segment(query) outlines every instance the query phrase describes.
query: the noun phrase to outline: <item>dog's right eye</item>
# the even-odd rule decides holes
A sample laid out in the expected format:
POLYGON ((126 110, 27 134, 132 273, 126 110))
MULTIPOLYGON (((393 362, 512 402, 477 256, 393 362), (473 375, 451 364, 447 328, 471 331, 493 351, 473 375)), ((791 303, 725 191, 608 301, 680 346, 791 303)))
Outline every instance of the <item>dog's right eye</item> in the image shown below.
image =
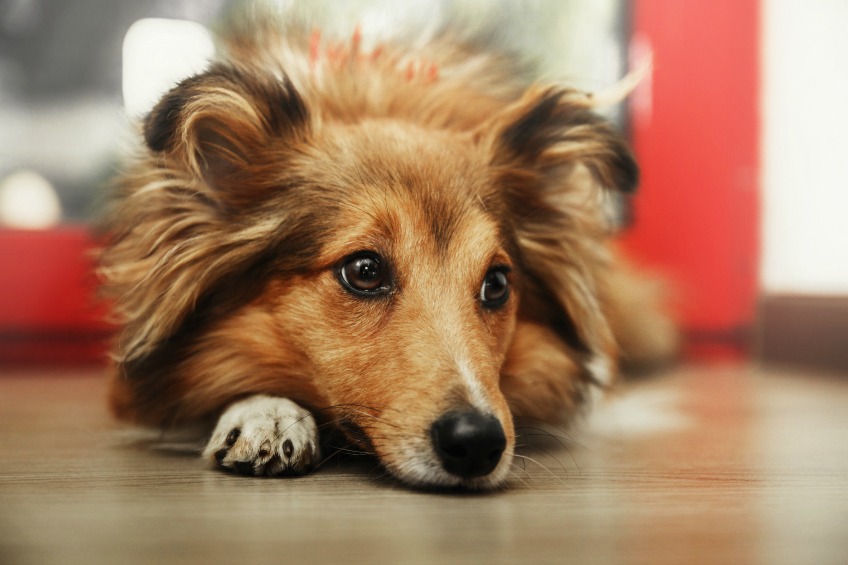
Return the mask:
POLYGON ((370 296, 388 290, 386 271, 381 256, 368 252, 356 254, 344 260, 338 272, 338 278, 344 287, 358 295, 370 296))
POLYGON ((492 310, 496 309, 506 303, 510 295, 510 288, 507 274, 511 270, 503 265, 489 270, 485 277, 480 290, 479 298, 484 307, 492 310))

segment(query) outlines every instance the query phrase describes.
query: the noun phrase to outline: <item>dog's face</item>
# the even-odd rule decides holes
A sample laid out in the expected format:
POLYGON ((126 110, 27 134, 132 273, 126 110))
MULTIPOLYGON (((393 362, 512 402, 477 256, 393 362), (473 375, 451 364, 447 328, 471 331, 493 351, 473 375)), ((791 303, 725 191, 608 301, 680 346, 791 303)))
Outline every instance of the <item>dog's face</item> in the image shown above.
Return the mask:
POLYGON ((515 439, 509 409, 499 389, 500 371, 513 334, 520 296, 513 235, 488 206, 499 207, 485 154, 464 135, 434 132, 388 122, 366 122, 354 125, 329 127, 313 140, 307 153, 288 162, 288 172, 297 171, 337 203, 326 213, 332 228, 321 233, 321 248, 305 275, 276 281, 264 294, 286 341, 280 346, 296 349, 309 359, 313 376, 331 406, 336 406, 362 447, 375 452, 390 471, 410 483, 435 485, 498 484, 508 471, 515 439))
MULTIPOLYGON (((539 394, 561 393, 562 387, 543 385, 543 373, 579 357, 589 377, 611 341, 596 298, 591 263, 599 240, 585 211, 573 206, 566 179, 580 163, 602 184, 628 190, 635 184, 636 166, 616 133, 564 91, 535 90, 472 127, 427 127, 412 120, 323 114, 319 102, 297 92, 291 83, 220 65, 179 85, 160 102, 145 123, 145 138, 161 172, 128 199, 128 207, 155 237, 155 248, 133 266, 144 274, 148 295, 124 293, 124 310, 133 312, 127 325, 126 365, 153 352, 168 360, 167 341, 191 325, 193 333, 179 366, 188 367, 177 390, 210 409, 235 396, 253 392, 284 393, 327 416, 361 449, 374 452, 395 476, 414 485, 489 488, 503 483, 511 464, 515 441, 511 410, 539 394), (513 352, 523 322, 544 337, 517 356, 513 352), (527 381, 513 399, 504 397, 504 366, 527 381), (263 283, 239 294, 238 287, 246 274, 263 283), (251 353, 238 355, 221 351, 235 343, 251 353), (151 194, 160 201, 143 205, 141 198, 151 194), (211 328, 205 337, 201 320, 211 328)), ((138 253, 129 244, 115 253, 138 253)))

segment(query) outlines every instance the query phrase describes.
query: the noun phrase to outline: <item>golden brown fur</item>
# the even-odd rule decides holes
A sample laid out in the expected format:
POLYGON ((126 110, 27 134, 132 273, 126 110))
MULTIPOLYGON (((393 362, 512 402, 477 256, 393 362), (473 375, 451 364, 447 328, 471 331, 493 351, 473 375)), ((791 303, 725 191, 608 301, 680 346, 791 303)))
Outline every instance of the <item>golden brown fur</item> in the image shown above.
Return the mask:
POLYGON ((514 446, 513 415, 555 420, 574 412, 589 385, 610 386, 620 354, 615 329, 625 327, 635 357, 666 355, 671 347, 669 324, 629 291, 631 276, 617 265, 600 209, 603 189, 632 191, 638 171, 629 150, 610 125, 591 112, 592 98, 558 86, 526 85, 515 79, 505 58, 478 53, 441 35, 422 51, 411 52, 395 44, 363 50, 358 35, 342 43, 268 26, 225 37, 221 60, 168 93, 144 122, 145 147, 126 170, 110 213, 101 271, 123 328, 115 350, 114 410, 121 417, 147 424, 166 425, 213 417, 237 398, 259 393, 289 398, 342 429, 354 443, 373 451, 397 477, 413 484, 436 484, 407 453, 428 453, 429 429, 438 415, 477 398, 501 421, 507 437, 505 461, 491 477, 463 483, 474 488, 502 484, 514 446), (381 299, 363 299, 343 290, 338 279, 339 261, 361 250, 376 250, 391 263, 394 287, 381 299), (492 264, 508 267, 512 294, 503 308, 483 309, 477 298, 481 282, 492 264), (637 339, 641 314, 652 316, 651 338, 637 339), (643 356, 639 344, 652 344, 643 356))

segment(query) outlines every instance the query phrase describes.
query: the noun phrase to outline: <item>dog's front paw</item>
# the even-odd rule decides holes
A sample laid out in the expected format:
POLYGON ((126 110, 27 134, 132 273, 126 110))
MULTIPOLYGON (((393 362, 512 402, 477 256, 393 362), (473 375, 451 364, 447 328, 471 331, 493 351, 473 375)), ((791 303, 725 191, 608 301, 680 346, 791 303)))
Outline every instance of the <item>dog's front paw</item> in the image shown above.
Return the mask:
POLYGON ((315 421, 310 413, 293 402, 284 398, 256 395, 234 403, 220 417, 210 440, 202 456, 221 467, 241 474, 258 476, 301 475, 308 473, 319 460, 318 433, 315 421))

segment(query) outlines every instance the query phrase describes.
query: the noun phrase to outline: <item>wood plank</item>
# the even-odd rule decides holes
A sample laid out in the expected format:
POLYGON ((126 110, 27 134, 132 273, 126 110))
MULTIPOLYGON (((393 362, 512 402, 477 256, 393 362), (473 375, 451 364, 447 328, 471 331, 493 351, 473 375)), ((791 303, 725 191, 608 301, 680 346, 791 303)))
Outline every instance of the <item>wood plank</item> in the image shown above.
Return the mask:
POLYGON ((239 561, 253 563, 566 563, 842 563, 848 551, 848 434, 848 380, 815 374, 767 372, 741 367, 678 368, 663 376, 631 382, 613 402, 605 402, 583 430, 558 440, 531 428, 521 429, 525 463, 516 467, 509 489, 486 495, 413 492, 390 481, 370 459, 332 460, 316 473, 300 479, 257 479, 232 476, 205 468, 192 452, 193 444, 126 429, 111 421, 104 406, 105 379, 101 369, 64 371, 0 370, 0 563, 183 563, 239 561))

